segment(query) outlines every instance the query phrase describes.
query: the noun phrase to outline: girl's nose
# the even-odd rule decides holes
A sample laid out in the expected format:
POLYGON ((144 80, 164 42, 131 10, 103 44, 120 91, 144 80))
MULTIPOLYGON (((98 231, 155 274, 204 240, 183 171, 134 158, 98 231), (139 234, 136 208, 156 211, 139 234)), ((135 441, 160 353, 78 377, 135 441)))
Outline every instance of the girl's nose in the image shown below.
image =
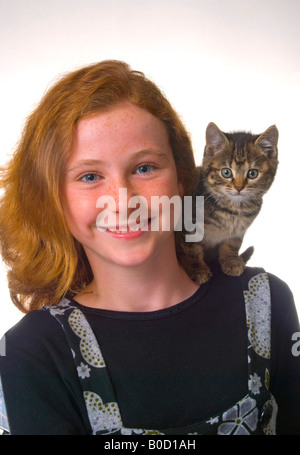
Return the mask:
POLYGON ((115 202, 116 212, 123 212, 128 210, 128 204, 129 200, 132 196, 136 195, 134 189, 127 179, 123 178, 117 178, 119 179, 114 179, 111 183, 108 195, 113 197, 115 202))

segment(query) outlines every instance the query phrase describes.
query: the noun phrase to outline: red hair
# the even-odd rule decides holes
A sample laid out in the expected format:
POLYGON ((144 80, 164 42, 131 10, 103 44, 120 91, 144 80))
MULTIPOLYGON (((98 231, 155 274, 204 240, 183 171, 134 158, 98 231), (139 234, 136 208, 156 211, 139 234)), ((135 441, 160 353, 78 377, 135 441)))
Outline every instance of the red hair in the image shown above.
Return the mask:
POLYGON ((27 312, 45 305, 55 304, 65 295, 74 295, 85 287, 92 279, 93 275, 83 249, 70 233, 61 207, 60 192, 63 172, 71 153, 75 129, 80 119, 104 111, 121 102, 127 101, 144 108, 162 121, 166 126, 177 169, 178 177, 184 188, 186 195, 191 194, 194 186, 193 180, 195 165, 190 139, 180 119, 158 87, 140 72, 134 71, 124 62, 116 61, 105 61, 74 71, 61 78, 45 95, 38 106, 29 117, 14 155, 10 162, 2 168, 0 184, 3 191, 0 204, 0 250, 2 257, 8 268, 8 281, 12 300, 21 311, 27 312))

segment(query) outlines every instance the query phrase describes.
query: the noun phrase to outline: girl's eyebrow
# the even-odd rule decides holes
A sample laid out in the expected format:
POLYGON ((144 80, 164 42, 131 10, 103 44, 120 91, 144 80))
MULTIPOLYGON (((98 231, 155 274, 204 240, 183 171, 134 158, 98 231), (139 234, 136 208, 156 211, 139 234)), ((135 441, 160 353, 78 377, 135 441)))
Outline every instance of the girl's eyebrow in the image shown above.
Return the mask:
MULTIPOLYGON (((137 152, 130 156, 130 160, 139 159, 140 159, 147 156, 152 155, 157 158, 163 159, 169 161, 170 161, 169 156, 165 153, 161 151, 152 149, 146 149, 137 152)), ((103 160, 91 159, 86 159, 76 162, 72 167, 68 169, 69 173, 79 168, 85 167, 96 166, 108 166, 106 165, 110 164, 103 160)))
POLYGON ((67 170, 71 172, 79 168, 86 167, 101 165, 105 165, 105 161, 101 160, 91 159, 87 159, 85 160, 81 160, 75 163, 72 167, 67 170))
POLYGON ((133 158, 142 158, 145 156, 153 155, 154 156, 157 158, 160 158, 165 159, 169 161, 169 155, 164 152, 159 150, 151 149, 147 149, 139 151, 133 155, 133 158))

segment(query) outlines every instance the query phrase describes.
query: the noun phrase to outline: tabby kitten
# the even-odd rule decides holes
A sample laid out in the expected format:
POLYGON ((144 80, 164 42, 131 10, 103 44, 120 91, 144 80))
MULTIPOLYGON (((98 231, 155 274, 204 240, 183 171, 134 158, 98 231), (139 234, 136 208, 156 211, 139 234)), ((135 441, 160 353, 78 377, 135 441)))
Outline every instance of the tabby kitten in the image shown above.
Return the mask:
POLYGON ((196 195, 204 196, 204 236, 202 241, 192 246, 186 244, 191 255, 197 258, 197 272, 193 278, 200 284, 210 279, 211 273, 208 263, 217 258, 225 274, 238 276, 243 273, 247 261, 253 253, 253 247, 249 248, 240 256, 239 251, 246 231, 260 211, 262 204, 262 197, 269 189, 274 179, 278 164, 277 153, 278 131, 276 126, 271 126, 263 133, 259 135, 243 132, 224 133, 212 122, 206 128, 206 142, 202 164, 198 171, 198 183, 196 195))

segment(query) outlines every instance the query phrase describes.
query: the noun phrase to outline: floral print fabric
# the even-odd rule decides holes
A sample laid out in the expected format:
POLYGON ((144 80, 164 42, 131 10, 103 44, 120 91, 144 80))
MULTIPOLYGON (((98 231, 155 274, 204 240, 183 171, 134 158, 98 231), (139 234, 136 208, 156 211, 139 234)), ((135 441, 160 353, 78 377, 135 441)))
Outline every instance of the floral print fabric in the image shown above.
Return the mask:
POLYGON ((6 408, 4 400, 2 387, 1 378, 0 379, 0 433, 1 435, 3 431, 8 432, 9 432, 9 427, 8 423, 7 416, 6 408))
POLYGON ((271 347, 270 343, 271 335, 271 306, 268 274, 260 273, 250 280, 244 294, 245 309, 249 343, 248 350, 248 394, 232 407, 219 415, 211 417, 207 421, 196 423, 187 427, 155 430, 155 429, 126 428, 123 423, 120 411, 100 347, 90 326, 81 310, 69 300, 65 299, 55 306, 43 307, 60 322, 66 334, 75 363, 93 434, 101 435, 114 434, 194 434, 244 435, 255 434, 275 434, 277 407, 275 400, 269 391, 269 376, 271 347))

